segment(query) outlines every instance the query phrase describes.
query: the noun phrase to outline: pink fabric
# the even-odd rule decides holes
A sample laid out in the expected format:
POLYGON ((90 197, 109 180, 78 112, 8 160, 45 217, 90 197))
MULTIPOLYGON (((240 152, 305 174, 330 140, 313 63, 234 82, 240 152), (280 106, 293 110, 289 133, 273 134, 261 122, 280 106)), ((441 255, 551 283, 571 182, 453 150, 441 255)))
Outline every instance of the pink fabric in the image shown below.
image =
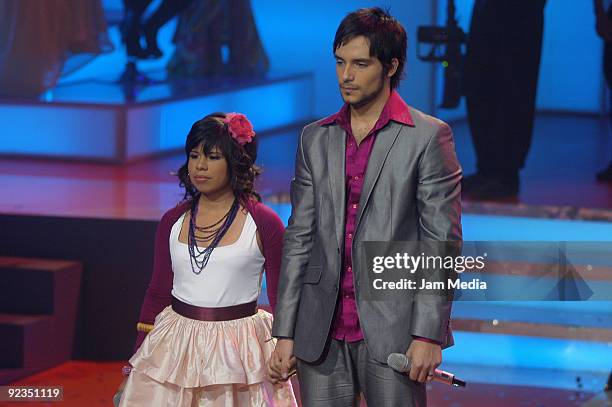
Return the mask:
POLYGON ((266 379, 266 364, 275 347, 275 340, 271 340, 272 315, 262 310, 249 317, 227 321, 202 321, 190 319, 177 314, 171 307, 167 307, 155 318, 155 328, 151 331, 130 361, 133 368, 125 387, 120 406, 170 406, 188 407, 196 405, 217 406, 260 406, 297 407, 290 382, 285 383, 282 387, 276 388, 266 379))
MULTIPOLYGON (((169 246, 169 237, 172 226, 189 208, 189 202, 183 202, 163 215, 157 228, 155 243, 154 261, 152 277, 142 306, 139 321, 148 324, 153 324, 156 316, 171 303, 171 294, 173 278, 169 246)), ((276 305, 277 291, 282 251, 282 241, 284 233, 284 223, 272 209, 261 203, 251 200, 244 205, 255 221, 262 243, 265 260, 264 267, 266 274, 267 292, 271 308, 273 313, 276 305)), ((134 351, 140 347, 146 335, 144 332, 138 332, 134 351)))
POLYGON ((359 202, 362 190, 364 178, 372 149, 378 132, 382 129, 392 120, 407 125, 414 125, 408 107, 396 91, 392 91, 390 96, 377 121, 372 129, 358 146, 353 135, 350 120, 350 110, 348 104, 344 105, 339 112, 323 120, 321 125, 328 125, 335 122, 346 131, 345 175, 347 204, 346 208, 345 237, 343 265, 339 295, 339 300, 332 327, 332 335, 334 339, 352 342, 363 339, 363 334, 360 327, 355 298, 353 279, 351 250, 352 240, 356 225, 356 217, 359 210, 359 202))
POLYGON ((413 335, 413 339, 416 340, 424 342, 429 343, 440 345, 441 345, 441 342, 436 341, 432 339, 413 335))

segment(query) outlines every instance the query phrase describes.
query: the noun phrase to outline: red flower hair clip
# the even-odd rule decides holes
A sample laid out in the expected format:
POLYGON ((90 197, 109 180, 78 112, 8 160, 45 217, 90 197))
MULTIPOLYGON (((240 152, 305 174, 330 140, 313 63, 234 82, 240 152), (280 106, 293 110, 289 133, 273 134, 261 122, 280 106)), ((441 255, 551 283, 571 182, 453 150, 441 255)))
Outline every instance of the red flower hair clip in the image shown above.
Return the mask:
POLYGON ((245 115, 240 113, 227 113, 225 118, 223 121, 228 125, 228 129, 231 136, 237 142, 241 145, 244 145, 251 142, 255 135, 251 122, 247 119, 245 115))

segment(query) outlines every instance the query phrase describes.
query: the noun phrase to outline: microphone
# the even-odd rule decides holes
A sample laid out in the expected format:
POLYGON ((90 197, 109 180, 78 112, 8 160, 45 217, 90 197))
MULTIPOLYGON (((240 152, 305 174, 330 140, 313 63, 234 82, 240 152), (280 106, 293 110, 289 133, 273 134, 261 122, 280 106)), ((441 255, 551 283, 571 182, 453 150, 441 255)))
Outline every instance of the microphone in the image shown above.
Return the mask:
MULTIPOLYGON (((394 370, 401 373, 406 373, 410 371, 411 362, 409 358, 404 354, 398 353, 391 353, 388 357, 387 362, 390 367, 394 370)), ((454 374, 444 371, 436 369, 433 376, 433 380, 449 385, 460 387, 466 387, 466 381, 457 378, 454 374)))

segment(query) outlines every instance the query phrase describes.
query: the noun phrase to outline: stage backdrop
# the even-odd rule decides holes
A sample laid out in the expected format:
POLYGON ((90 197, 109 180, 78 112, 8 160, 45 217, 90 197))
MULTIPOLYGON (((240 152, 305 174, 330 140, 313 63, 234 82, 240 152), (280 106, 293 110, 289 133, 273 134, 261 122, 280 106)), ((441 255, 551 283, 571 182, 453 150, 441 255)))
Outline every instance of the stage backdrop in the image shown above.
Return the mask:
MULTIPOLYGON (((431 114, 433 108, 432 99, 434 86, 433 77, 434 67, 416 60, 416 30, 419 25, 430 25, 434 21, 436 1, 407 1, 403 0, 369 1, 358 0, 341 1, 314 0, 306 2, 274 2, 266 0, 251 0, 252 5, 259 32, 271 64, 271 71, 280 73, 313 72, 315 77, 314 92, 315 108, 314 113, 316 118, 328 115, 338 110, 341 103, 335 76, 335 62, 332 52, 332 47, 335 30, 344 16, 349 12, 361 7, 379 6, 389 10, 406 28, 409 38, 409 46, 406 78, 400 90, 402 95, 408 103, 431 114)), ((118 76, 125 60, 123 48, 119 46, 115 52, 102 56, 80 71, 63 79, 62 83, 94 77, 112 78, 118 76)), ((143 62, 138 64, 142 70, 163 69, 173 49, 171 40, 176 24, 173 20, 160 31, 160 46, 165 54, 162 59, 154 62, 143 62)), ((105 9, 115 12, 122 7, 122 2, 117 0, 104 0, 105 9)), ((109 34, 114 44, 120 44, 120 40, 117 25, 109 27, 109 34)))
MULTIPOLYGON (((604 96, 605 84, 602 69, 602 57, 603 47, 602 42, 595 32, 595 19, 592 1, 558 0, 548 0, 545 9, 544 35, 537 95, 537 110, 577 112, 582 113, 605 113, 606 105, 604 96)), ((457 9, 456 16, 461 27, 468 32, 474 0, 455 0, 457 9)), ((460 108, 452 110, 438 109, 437 115, 447 120, 462 118, 466 116, 464 99, 460 108)), ((436 71, 436 103, 440 103, 443 83, 441 79, 443 70, 439 67, 436 71)), ((446 20, 446 0, 438 0, 438 24, 444 24, 446 20)))

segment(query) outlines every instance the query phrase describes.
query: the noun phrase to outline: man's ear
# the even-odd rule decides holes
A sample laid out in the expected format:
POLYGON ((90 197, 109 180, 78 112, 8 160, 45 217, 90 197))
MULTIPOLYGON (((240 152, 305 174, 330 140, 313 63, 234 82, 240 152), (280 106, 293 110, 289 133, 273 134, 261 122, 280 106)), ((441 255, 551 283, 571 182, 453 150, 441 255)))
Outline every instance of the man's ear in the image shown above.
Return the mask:
POLYGON ((390 63, 388 72, 387 73, 387 77, 390 78, 396 73, 399 65, 399 62, 397 58, 393 58, 390 63))

